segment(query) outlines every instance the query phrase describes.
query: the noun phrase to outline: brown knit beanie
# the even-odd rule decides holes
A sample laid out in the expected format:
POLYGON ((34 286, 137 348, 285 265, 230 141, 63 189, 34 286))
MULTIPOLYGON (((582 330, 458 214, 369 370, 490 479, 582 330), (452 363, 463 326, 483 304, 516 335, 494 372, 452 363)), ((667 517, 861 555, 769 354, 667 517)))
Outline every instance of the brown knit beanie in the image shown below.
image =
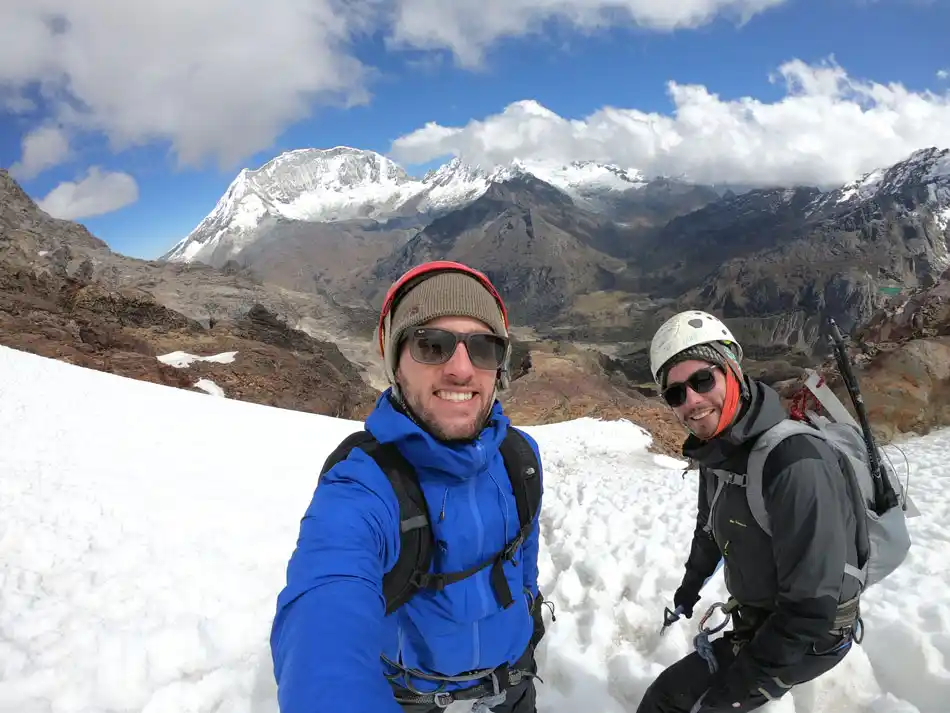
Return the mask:
POLYGON ((504 337, 508 336, 501 310, 490 292, 475 278, 460 272, 441 272, 424 279, 413 287, 398 301, 393 312, 389 330, 385 335, 384 356, 386 374, 391 385, 396 386, 395 375, 402 338, 406 332, 431 320, 446 316, 470 317, 482 321, 496 334, 504 337))

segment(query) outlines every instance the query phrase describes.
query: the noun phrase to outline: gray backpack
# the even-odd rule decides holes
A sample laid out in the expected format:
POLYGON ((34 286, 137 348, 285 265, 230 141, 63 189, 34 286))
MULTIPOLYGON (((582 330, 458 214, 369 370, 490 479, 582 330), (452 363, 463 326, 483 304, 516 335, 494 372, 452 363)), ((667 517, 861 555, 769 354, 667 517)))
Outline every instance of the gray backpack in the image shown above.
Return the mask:
POLYGON ((866 444, 859 426, 850 422, 836 422, 808 410, 806 415, 807 421, 787 419, 780 422, 759 437, 750 454, 745 478, 729 478, 734 484, 744 485, 749 506, 758 525, 770 536, 771 531, 762 491, 762 470, 769 453, 784 439, 794 434, 808 434, 822 439, 832 447, 839 456, 838 460, 847 479, 857 521, 857 566, 849 563, 845 564, 845 573, 858 579, 862 591, 886 578, 902 564, 910 548, 911 542, 906 519, 909 515, 905 509, 908 501, 896 473, 889 466, 884 469, 898 497, 899 504, 881 513, 875 511, 874 488, 866 444))

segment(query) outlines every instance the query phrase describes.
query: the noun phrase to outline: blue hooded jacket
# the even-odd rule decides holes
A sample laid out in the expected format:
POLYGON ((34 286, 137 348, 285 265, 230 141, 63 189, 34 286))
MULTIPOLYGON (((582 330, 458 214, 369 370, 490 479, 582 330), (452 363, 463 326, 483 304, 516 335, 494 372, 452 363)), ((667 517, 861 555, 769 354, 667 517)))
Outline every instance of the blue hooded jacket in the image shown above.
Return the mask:
MULTIPOLYGON (((538 521, 514 558, 516 563, 504 562, 504 572, 516 603, 503 610, 490 584, 490 567, 439 592, 424 590, 387 618, 381 580, 399 558, 399 505, 389 481, 373 460, 357 448, 323 477, 302 520, 297 545, 288 565, 286 586, 279 595, 270 640, 281 713, 400 713, 385 675, 395 672, 380 659, 380 653, 410 669, 446 676, 515 662, 525 653, 534 628, 529 606, 537 594, 538 521)), ((389 389, 381 395, 365 426, 380 443, 393 442, 416 470, 431 515, 434 540, 433 572, 461 571, 494 555, 517 535, 520 525, 515 499, 499 448, 511 423, 496 400, 488 424, 473 443, 442 444, 393 406, 389 389)), ((432 691, 438 684, 415 677, 409 682, 419 691, 432 691)), ((527 438, 537 454, 537 442, 527 438)), ((448 690, 472 683, 445 686, 448 690)))

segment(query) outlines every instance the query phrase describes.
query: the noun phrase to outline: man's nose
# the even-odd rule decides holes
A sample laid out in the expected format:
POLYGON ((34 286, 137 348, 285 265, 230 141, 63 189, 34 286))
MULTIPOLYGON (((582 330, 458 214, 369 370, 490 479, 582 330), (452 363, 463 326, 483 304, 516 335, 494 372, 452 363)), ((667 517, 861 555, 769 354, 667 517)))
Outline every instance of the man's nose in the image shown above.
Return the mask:
POLYGON ((693 389, 686 385, 686 397, 685 406, 692 407, 704 403, 704 398, 700 395, 696 393, 693 389))
POLYGON ((474 367, 471 362, 465 343, 459 342, 452 356, 444 367, 446 374, 463 379, 467 379, 474 375, 474 367))

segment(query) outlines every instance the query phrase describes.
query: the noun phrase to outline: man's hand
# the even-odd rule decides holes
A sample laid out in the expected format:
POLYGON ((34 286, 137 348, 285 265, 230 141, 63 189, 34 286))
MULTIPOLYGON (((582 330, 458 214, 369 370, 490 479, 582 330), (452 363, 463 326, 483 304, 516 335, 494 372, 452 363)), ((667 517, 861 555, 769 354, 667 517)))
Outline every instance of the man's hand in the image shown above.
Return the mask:
POLYGON ((679 587, 676 591, 673 598, 674 608, 680 610, 683 616, 690 620, 693 614, 693 608, 700 598, 700 594, 684 584, 679 587))

